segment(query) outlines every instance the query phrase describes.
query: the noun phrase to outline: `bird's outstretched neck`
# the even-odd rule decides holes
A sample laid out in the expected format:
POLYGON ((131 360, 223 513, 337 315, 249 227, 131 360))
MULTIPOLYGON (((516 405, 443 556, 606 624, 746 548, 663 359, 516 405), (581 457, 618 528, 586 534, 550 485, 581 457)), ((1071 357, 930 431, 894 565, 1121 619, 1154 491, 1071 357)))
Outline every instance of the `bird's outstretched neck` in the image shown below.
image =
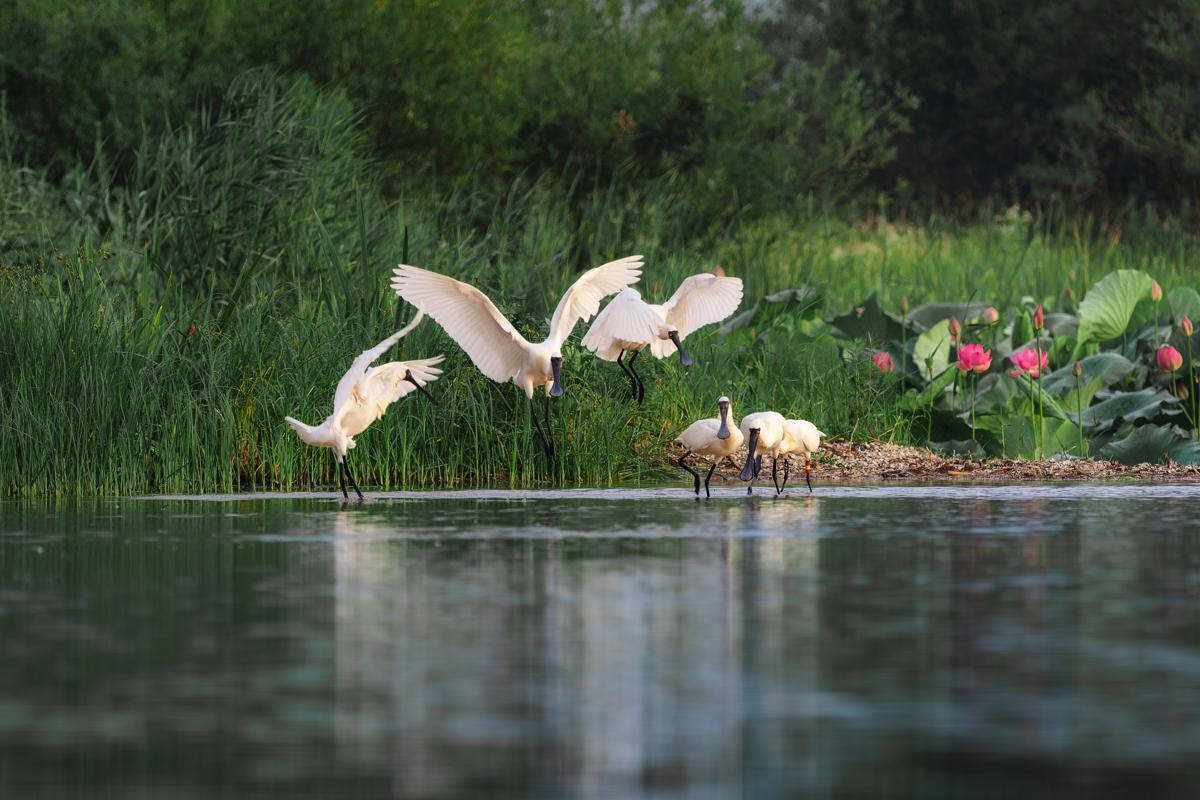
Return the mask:
POLYGON ((318 434, 318 428, 311 426, 292 417, 286 415, 285 420, 296 432, 301 439, 309 444, 316 445, 320 445, 324 444, 323 440, 318 434))

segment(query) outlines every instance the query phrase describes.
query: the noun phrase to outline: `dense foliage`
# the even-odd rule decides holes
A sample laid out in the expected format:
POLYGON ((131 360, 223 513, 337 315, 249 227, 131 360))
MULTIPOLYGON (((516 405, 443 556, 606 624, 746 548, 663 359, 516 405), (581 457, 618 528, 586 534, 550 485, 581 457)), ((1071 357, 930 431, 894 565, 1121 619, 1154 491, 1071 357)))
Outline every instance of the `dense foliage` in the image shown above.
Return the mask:
MULTIPOLYGON (((831 308, 897 308, 900 301, 988 300, 1004 313, 1003 338, 1016 345, 1023 310, 1039 304, 1065 315, 1106 275, 1138 269, 1173 290, 1195 285, 1197 246, 1187 215, 1171 217, 1192 170, 1192 97, 1179 95, 1159 117, 1162 148, 1148 134, 1129 152, 1160 166, 1122 184, 1104 176, 1067 214, 1069 185, 1058 179, 1034 185, 1015 151, 979 146, 974 167, 930 136, 930 87, 833 34, 853 4, 781 36, 787 14, 765 22, 734 3, 518 3, 310 0, 288 3, 15 0, 0 9, 0 381, 0 492, 101 492, 307 486, 333 479, 328 455, 305 448, 280 422, 284 413, 319 422, 338 376, 355 354, 396 328, 408 314, 387 287, 388 268, 404 260, 478 283, 526 333, 542 326, 558 295, 581 269, 630 252, 646 255, 645 295, 664 299, 682 277, 718 264, 746 281, 746 309, 727 335, 704 329, 690 346, 699 364, 686 374, 673 360, 648 365, 648 405, 630 409, 619 371, 567 345, 567 396, 557 405, 563 460, 550 472, 537 456, 524 400, 511 388, 486 381, 432 322, 405 339, 396 356, 447 354, 437 410, 410 399, 364 436, 359 468, 365 482, 383 484, 524 483, 549 479, 599 483, 665 476, 670 437, 727 393, 740 413, 767 407, 810 418, 830 434, 963 444, 963 386, 913 371, 913 349, 932 323, 901 319, 882 339, 831 308), (957 199, 909 224, 895 202, 925 194, 957 199), (1028 214, 1007 199, 1063 196, 1054 214, 1028 214), (904 369, 884 381, 869 357, 887 347, 904 369), (1097 197, 1100 214, 1078 211, 1097 197)), ((1184 458, 1180 394, 1147 366, 1146 319, 1122 331, 1122 357, 1139 367, 1090 395, 1150 389, 1176 393, 1129 425, 1170 428, 1170 452, 1184 458)), ((978 381, 975 447, 1011 453, 1013 437, 989 438, 987 418, 1024 419, 1020 396, 988 412, 990 375, 978 381)), ((1130 433, 1082 424, 1092 454, 1130 433)), ((1097 143, 1096 176, 1129 154, 1097 143)), ((1167 86, 1143 65, 1138 85, 1169 99, 1167 86)), ((1188 30, 1183 6, 1162 36, 1188 30)))

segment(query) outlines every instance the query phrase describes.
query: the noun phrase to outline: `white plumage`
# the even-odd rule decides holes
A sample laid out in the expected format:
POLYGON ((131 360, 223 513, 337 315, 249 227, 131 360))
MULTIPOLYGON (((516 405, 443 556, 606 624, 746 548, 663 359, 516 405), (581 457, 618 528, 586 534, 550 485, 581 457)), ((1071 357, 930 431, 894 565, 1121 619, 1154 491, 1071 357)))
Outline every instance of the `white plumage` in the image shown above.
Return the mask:
POLYGON ((694 476, 694 488, 698 497, 700 482, 699 475, 687 465, 685 459, 690 455, 706 456, 712 458, 713 462, 704 480, 706 496, 711 496, 709 490, 709 480, 717 465, 725 458, 736 452, 743 444, 743 434, 736 425, 732 411, 731 403, 728 397, 723 396, 718 399, 718 417, 699 420, 687 427, 675 440, 685 451, 678 460, 678 464, 694 476))
POLYGON ((806 420, 798 419, 787 419, 785 423, 786 438, 785 448, 781 451, 784 455, 784 471, 783 486, 778 488, 777 493, 781 493, 787 482, 788 472, 788 453, 798 453, 804 455, 805 469, 805 480, 810 492, 812 491, 811 470, 811 457, 819 448, 821 438, 827 436, 812 423, 806 420))
POLYGON ((775 411, 764 411, 750 414, 743 418, 740 429, 747 442, 748 453, 746 462, 741 473, 741 479, 750 481, 746 494, 752 493, 753 483, 761 470, 761 458, 765 455, 771 456, 774 470, 774 461, 785 445, 786 437, 785 417, 775 411))
POLYGON ((482 373, 496 382, 512 381, 532 399, 535 386, 543 386, 552 397, 562 393, 554 374, 562 358, 561 347, 578 321, 588 319, 598 311, 600 300, 635 282, 641 274, 642 256, 630 256, 594 268, 584 273, 562 296, 551 319, 547 339, 539 343, 527 342, 481 290, 447 276, 403 264, 396 269, 391 284, 398 295, 430 315, 467 354, 482 373))
POLYGON ((680 341, 702 326, 723 320, 736 310, 742 299, 743 287, 741 279, 702 273, 687 277, 664 304, 648 304, 635 289, 626 288, 597 316, 581 343, 604 360, 615 361, 623 350, 637 351, 649 346, 652 354, 659 359, 676 352, 677 346, 670 336, 674 332, 680 341))
POLYGON ((391 403, 416 390, 426 393, 423 387, 436 379, 441 372, 435 365, 443 361, 443 356, 417 360, 390 362, 374 367, 370 365, 419 323, 424 315, 419 311, 410 324, 359 355, 338 383, 334 396, 333 411, 320 425, 311 426, 289 416, 284 419, 307 444, 332 449, 337 457, 343 494, 346 495, 343 473, 349 478, 360 498, 361 494, 346 463, 346 454, 357 445, 353 437, 363 431, 384 414, 391 403))

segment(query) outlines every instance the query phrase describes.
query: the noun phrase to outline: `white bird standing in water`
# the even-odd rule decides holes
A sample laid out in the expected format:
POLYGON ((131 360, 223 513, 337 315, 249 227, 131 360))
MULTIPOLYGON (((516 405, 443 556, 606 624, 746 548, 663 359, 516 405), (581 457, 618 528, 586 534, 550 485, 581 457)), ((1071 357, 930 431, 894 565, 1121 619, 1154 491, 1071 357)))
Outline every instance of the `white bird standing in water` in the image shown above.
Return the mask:
POLYGON ((441 274, 402 264, 395 270, 391 285, 399 296, 431 316, 467 354, 482 373, 496 382, 511 381, 523 390, 531 402, 531 415, 543 441, 547 460, 554 461, 554 442, 550 433, 549 398, 563 395, 560 377, 562 346, 578 321, 588 319, 598 311, 600 300, 636 281, 641 273, 642 256, 630 256, 594 268, 582 274, 562 296, 551 318, 548 336, 542 343, 531 343, 520 334, 487 296, 473 286, 441 274), (544 432, 532 404, 534 390, 538 385, 546 388, 545 427, 544 432))
POLYGON ((410 324, 358 356, 339 382, 335 394, 332 414, 317 426, 310 426, 289 416, 284 418, 304 442, 314 446, 332 448, 339 464, 339 479, 343 495, 347 498, 346 477, 361 500, 363 496, 347 464, 347 452, 357 446, 353 438, 382 416, 391 403, 416 390, 433 402, 433 398, 423 386, 436 379, 442 371, 434 366, 443 360, 444 356, 403 362, 391 362, 375 367, 370 365, 418 324, 424 315, 419 311, 410 324))
POLYGON ((784 469, 782 486, 778 488, 777 494, 781 494, 787 483, 789 466, 788 461, 788 454, 794 452, 803 454, 805 461, 805 478, 810 493, 812 492, 811 471, 811 456, 816 453, 819 448, 821 438, 827 436, 812 423, 806 420, 798 419, 786 419, 785 426, 784 469))
POLYGON ((679 458, 677 463, 694 477, 694 492, 699 497, 700 481, 699 474, 686 464, 685 460, 689 455, 708 456, 712 458, 713 462, 704 479, 705 497, 711 497, 709 482, 714 471, 719 463, 739 449, 743 441, 743 434, 738 428, 732 414, 731 403, 728 397, 723 396, 718 399, 719 416, 715 418, 698 420, 687 428, 674 440, 686 450, 679 458))
POLYGON ((772 459, 772 475, 778 493, 780 488, 775 473, 778 454, 785 448, 786 436, 785 418, 780 414, 773 411, 751 413, 742 419, 740 429, 747 442, 748 453, 746 462, 740 474, 741 479, 750 482, 746 494, 752 494, 753 483, 761 471, 763 455, 770 455, 772 459))
POLYGON ((630 379, 633 396, 641 404, 646 390, 640 377, 634 370, 633 364, 641 350, 648 346, 655 358, 663 358, 678 350, 681 365, 691 366, 692 361, 682 346, 681 340, 702 326, 723 320, 736 310, 742 299, 743 287, 741 279, 725 276, 719 266, 713 273, 702 273, 687 277, 664 304, 648 304, 634 288, 623 289, 599 314, 582 340, 582 344, 602 359, 616 362, 630 379), (629 361, 623 362, 622 357, 626 351, 633 351, 629 361))

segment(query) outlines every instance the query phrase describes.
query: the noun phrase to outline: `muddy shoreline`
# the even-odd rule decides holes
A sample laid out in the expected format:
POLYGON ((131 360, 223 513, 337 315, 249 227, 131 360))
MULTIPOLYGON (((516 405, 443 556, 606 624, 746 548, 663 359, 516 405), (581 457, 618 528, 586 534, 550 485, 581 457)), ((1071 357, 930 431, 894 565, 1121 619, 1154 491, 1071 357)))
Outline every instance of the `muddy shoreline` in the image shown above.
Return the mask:
MULTIPOLYGON (((925 480, 987 482, 1118 480, 1165 482, 1200 482, 1200 465, 1156 464, 1127 465, 1098 459, 1038 460, 991 458, 966 458, 938 453, 927 449, 879 442, 867 443, 836 439, 822 443, 814 463, 812 476, 814 484, 925 480)), ((736 457, 736 465, 724 460, 713 477, 713 482, 741 482, 738 475, 746 454, 744 448, 736 457)), ((791 457, 790 487, 798 480, 803 484, 803 462, 791 457)), ((758 481, 759 485, 771 483, 769 463, 764 463, 764 470, 758 481)), ((702 476, 705 470, 696 465, 702 476)))

